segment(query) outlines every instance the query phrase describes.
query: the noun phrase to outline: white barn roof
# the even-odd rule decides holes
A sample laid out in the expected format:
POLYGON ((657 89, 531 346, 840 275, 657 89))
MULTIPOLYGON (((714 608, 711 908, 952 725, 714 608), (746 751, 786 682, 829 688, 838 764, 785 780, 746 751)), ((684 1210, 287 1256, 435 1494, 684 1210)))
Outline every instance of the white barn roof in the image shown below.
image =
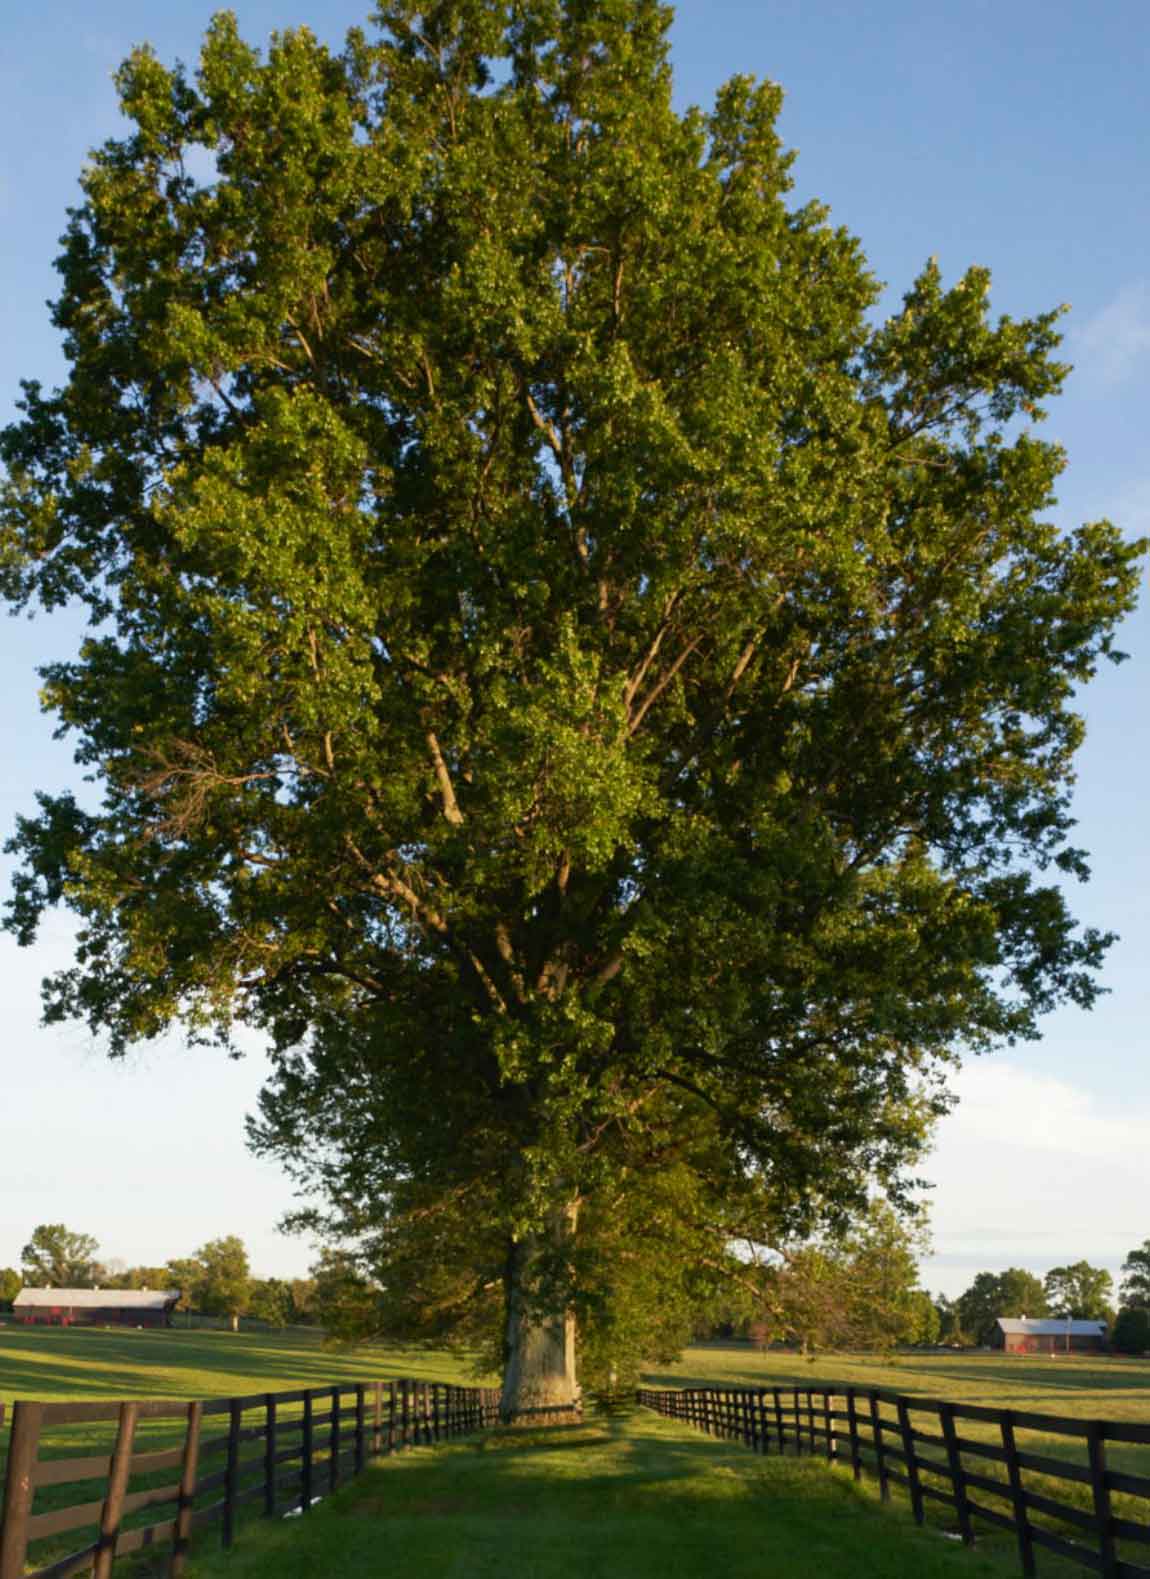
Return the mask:
POLYGON ((175 1291, 148 1290, 42 1288, 23 1288, 13 1302, 14 1308, 47 1308, 164 1310, 179 1300, 179 1293, 175 1291))
POLYGON ((1022 1318, 997 1318, 997 1324, 1004 1334, 1046 1336, 1056 1336, 1074 1335, 1102 1337, 1106 1334, 1106 1322, 1093 1320, 1070 1320, 1055 1318, 1032 1319, 1022 1318))

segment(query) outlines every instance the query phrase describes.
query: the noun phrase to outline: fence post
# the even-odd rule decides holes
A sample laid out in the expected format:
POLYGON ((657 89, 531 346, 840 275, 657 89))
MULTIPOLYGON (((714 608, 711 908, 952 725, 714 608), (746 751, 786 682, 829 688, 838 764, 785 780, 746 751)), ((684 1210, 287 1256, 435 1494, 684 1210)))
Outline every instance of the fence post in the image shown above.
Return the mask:
POLYGON ((402 1395, 402 1426, 401 1437, 402 1445, 406 1448, 411 1445, 411 1408, 410 1383, 408 1378, 401 1378, 400 1383, 402 1395))
POLYGON ((916 1523, 921 1525, 924 1521, 924 1509, 921 1485, 910 1420, 908 1401, 901 1397, 896 1402, 913 1513, 916 1523))
POLYGON ((331 1415, 329 1430, 329 1455, 328 1478, 329 1492, 334 1493, 339 1483, 340 1420, 341 1390, 337 1384, 330 1389, 331 1415))
POLYGON ((778 1448, 780 1455, 785 1455, 785 1437, 784 1422, 781 1401, 781 1389, 776 1385, 773 1389, 773 1400, 776 1425, 778 1448))
POLYGON ((312 1500, 313 1478, 313 1427, 312 1423, 313 1405, 312 1389, 305 1389, 303 1402, 304 1406, 302 1432, 301 1495, 301 1510, 305 1513, 310 1511, 312 1500))
POLYGON ((274 1516, 276 1503, 277 1453, 277 1403, 275 1395, 269 1392, 265 1396, 264 1497, 264 1515, 269 1518, 274 1516))
POLYGON ((1100 1570, 1104 1576, 1113 1576, 1119 1571, 1112 1525, 1109 1488, 1106 1483, 1106 1472, 1104 1438, 1105 1424, 1099 1421, 1090 1421, 1088 1425, 1087 1440, 1095 1517, 1098 1527, 1100 1570))
POLYGON ((974 1534, 964 1472, 957 1440, 957 1432, 954 1418, 956 1405, 943 1401, 939 1406, 940 1421, 945 1441, 951 1482, 956 1504, 959 1528, 963 1543, 968 1546, 974 1544, 974 1534))
POLYGON ((115 1550, 131 1468, 131 1459, 138 1408, 136 1401, 121 1402, 117 1435, 110 1466, 108 1485, 101 1514, 98 1542, 92 1570, 93 1579, 110 1579, 115 1550))
POLYGON ((34 1473, 42 1424, 42 1403, 18 1401, 14 1404, 4 1492, 3 1521, 0 1525, 0 1579, 22 1579, 28 1541, 27 1530, 34 1494, 34 1473))
POLYGON ((397 1382, 393 1379, 389 1384, 389 1406, 388 1443, 387 1449, 389 1453, 394 1453, 396 1446, 397 1402, 397 1382))
POLYGON ((861 1481, 862 1469, 861 1454, 856 1403, 856 1391, 854 1387, 848 1387, 846 1395, 851 1463, 853 1476, 856 1481, 861 1481))
POLYGON ((372 1438, 372 1456, 379 1456, 382 1449, 382 1383, 379 1379, 373 1383, 373 1415, 372 1438))
POLYGON ((795 1427, 795 1446, 796 1456, 802 1456, 802 1427, 800 1411, 800 1389, 796 1386, 793 1390, 793 1407, 795 1427))
POLYGON ((357 1476, 363 1471, 366 1458, 366 1430, 365 1385, 361 1382, 355 1384, 355 1466, 354 1471, 357 1476))
POLYGON ((834 1433, 831 1415, 832 1394, 825 1390, 823 1394, 824 1430, 826 1446, 826 1456, 829 1462, 836 1457, 837 1443, 834 1433))
POLYGON ((769 1453, 770 1445, 770 1427, 766 1400, 768 1395, 765 1388, 756 1389, 755 1400, 756 1422, 759 1450, 765 1455, 769 1453))
POLYGON ((238 1470, 239 1433, 241 1428, 242 1412, 239 1398, 231 1398, 230 1403, 225 1475, 225 1487, 222 1532, 222 1544, 226 1549, 233 1544, 238 1470))
POLYGON ((188 1405, 188 1420, 183 1449, 173 1547, 169 1568, 170 1579, 177 1579, 183 1574, 190 1540, 198 1465, 198 1455, 202 1410, 202 1402, 194 1401, 188 1405))
POLYGON ((1005 1453, 1013 1507, 1014 1521, 1018 1540, 1020 1563, 1026 1579, 1034 1579, 1037 1570, 1034 1554, 1034 1545, 1023 1487, 1013 1424, 1013 1411, 1008 1409, 1001 1412, 1000 1425, 1003 1449, 1005 1453))
POLYGON ((873 1431, 881 1501, 886 1502, 890 1500, 889 1477, 887 1468, 884 1437, 879 1410, 878 1390, 871 1389, 869 1396, 871 1418, 873 1431))

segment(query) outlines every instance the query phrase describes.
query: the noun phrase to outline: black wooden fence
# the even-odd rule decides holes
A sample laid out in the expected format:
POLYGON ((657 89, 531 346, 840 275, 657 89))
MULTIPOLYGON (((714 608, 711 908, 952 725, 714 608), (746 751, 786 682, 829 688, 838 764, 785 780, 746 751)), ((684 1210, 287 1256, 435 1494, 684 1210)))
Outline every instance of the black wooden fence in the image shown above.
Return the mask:
POLYGON ((219 1524, 225 1547, 233 1542, 240 1509, 250 1506, 267 1517, 296 1510, 305 1515, 314 1502, 363 1469, 368 1456, 485 1429, 498 1419, 499 1391, 404 1379, 327 1386, 202 1401, 127 1400, 118 1402, 18 1402, 13 1406, 0 1529, 0 1579, 58 1579, 89 1572, 97 1579, 109 1579, 114 1559, 147 1547, 169 1547, 168 1572, 175 1577, 183 1572, 191 1534, 204 1525, 219 1524), (110 1452, 80 1456, 46 1456, 41 1452, 43 1432, 103 1423, 116 1427, 110 1452), (178 1444, 158 1451, 138 1451, 137 1427, 153 1422, 178 1444), (84 1499, 60 1504, 59 1492, 48 1491, 49 1508, 37 1509, 37 1496, 47 1487, 77 1493, 85 1482, 99 1482, 84 1499), (58 1557, 58 1536, 86 1530, 83 1546, 58 1557), (54 1552, 29 1571, 29 1546, 52 1540, 54 1552), (163 1507, 162 1518, 145 1524, 134 1523, 134 1514, 163 1507))
POLYGON ((1077 1419, 904 1395, 878 1389, 831 1384, 821 1387, 640 1389, 638 1403, 716 1436, 737 1439, 755 1450, 815 1454, 848 1462, 857 1480, 866 1471, 875 1473, 884 1501, 893 1482, 907 1489, 916 1521, 923 1524, 929 1501, 947 1508, 957 1536, 970 1545, 979 1521, 1014 1534, 1024 1574, 1036 1575, 1035 1548, 1045 1548, 1112 1579, 1150 1579, 1150 1567, 1124 1559, 1122 1549, 1129 1543, 1143 1552, 1150 1543, 1150 1478, 1107 1465, 1106 1443, 1150 1445, 1150 1424, 1077 1419), (1034 1434, 1063 1446, 1078 1450, 1079 1459, 1030 1450, 1034 1434), (1072 1502, 1048 1494, 1072 1486, 1072 1502))

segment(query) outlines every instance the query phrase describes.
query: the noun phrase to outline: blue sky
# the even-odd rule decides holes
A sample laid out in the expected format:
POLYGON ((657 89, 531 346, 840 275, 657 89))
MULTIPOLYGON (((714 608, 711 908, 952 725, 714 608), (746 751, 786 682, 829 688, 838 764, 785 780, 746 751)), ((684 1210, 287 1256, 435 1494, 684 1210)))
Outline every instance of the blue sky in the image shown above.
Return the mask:
MULTIPOLYGON (((858 236, 893 302, 932 253, 949 279, 975 261, 994 270, 993 307, 1016 315, 1070 302, 1065 353, 1077 369, 1046 428, 1071 454, 1055 519, 1067 526, 1108 514, 1133 535, 1150 531, 1150 123, 1144 86, 1150 75, 1150 10, 1143 0, 961 0, 774 0, 683 0, 672 33, 678 102, 704 102, 735 71, 773 78, 787 90, 781 133, 798 152, 797 197, 819 197, 858 236)), ((1081 1257, 1116 1269, 1125 1251, 1150 1236, 1150 1069, 1145 1054, 1150 1012, 1150 844, 1144 826, 1150 747, 1150 608, 1146 603, 1123 631, 1131 662, 1103 674, 1082 700, 1088 728, 1076 796, 1080 841, 1092 852, 1094 880, 1074 897, 1082 918, 1122 933, 1105 970, 1110 994, 1090 1016, 1068 1009, 1049 1018, 1043 1042, 972 1064, 956 1080, 963 1104, 944 1124, 926 1175, 934 1180, 934 1259, 925 1270, 928 1286, 958 1293, 978 1269, 1023 1265, 1038 1271, 1081 1257)), ((0 938, 5 1103, 0 1114, 0 1265, 14 1264, 33 1225, 57 1219, 98 1236, 105 1256, 146 1263, 185 1253, 219 1233, 240 1232, 261 1271, 286 1275, 304 1270, 310 1247, 274 1231, 290 1192, 280 1172, 245 1155, 241 1124, 263 1077, 258 1051, 239 1065, 167 1044, 113 1067, 82 1030, 38 1028, 38 977, 67 960, 70 926, 61 916, 30 952, 0 938)), ((54 292, 53 255, 87 150, 120 127, 110 73, 133 44, 149 40, 162 58, 194 60, 209 7, 108 0, 101 6, 45 0, 0 22, 0 419, 8 420, 20 376, 58 381, 64 368, 44 303, 54 292)), ((0 826, 6 832, 38 788, 60 789, 77 775, 36 704, 36 664, 69 651, 79 626, 66 615, 47 621, 0 620, 0 826)), ((244 36, 261 43, 272 29, 305 23, 333 43, 365 14, 355 5, 264 0, 236 7, 244 36)))

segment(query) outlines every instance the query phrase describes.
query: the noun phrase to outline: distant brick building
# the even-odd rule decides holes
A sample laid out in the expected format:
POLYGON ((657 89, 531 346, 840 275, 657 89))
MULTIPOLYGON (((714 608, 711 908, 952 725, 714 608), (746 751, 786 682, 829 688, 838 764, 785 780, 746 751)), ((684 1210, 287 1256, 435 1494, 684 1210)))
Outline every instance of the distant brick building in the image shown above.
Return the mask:
POLYGON ((1107 1325, 1102 1321, 1070 1320, 1055 1318, 1031 1319, 1023 1318, 997 1318, 992 1347, 1011 1353, 1077 1353, 1100 1352, 1106 1348, 1107 1325))
POLYGON ((179 1299, 177 1291, 101 1289, 23 1288, 12 1303, 15 1319, 26 1324, 73 1325, 120 1325, 162 1327, 171 1326, 171 1313, 179 1299))

